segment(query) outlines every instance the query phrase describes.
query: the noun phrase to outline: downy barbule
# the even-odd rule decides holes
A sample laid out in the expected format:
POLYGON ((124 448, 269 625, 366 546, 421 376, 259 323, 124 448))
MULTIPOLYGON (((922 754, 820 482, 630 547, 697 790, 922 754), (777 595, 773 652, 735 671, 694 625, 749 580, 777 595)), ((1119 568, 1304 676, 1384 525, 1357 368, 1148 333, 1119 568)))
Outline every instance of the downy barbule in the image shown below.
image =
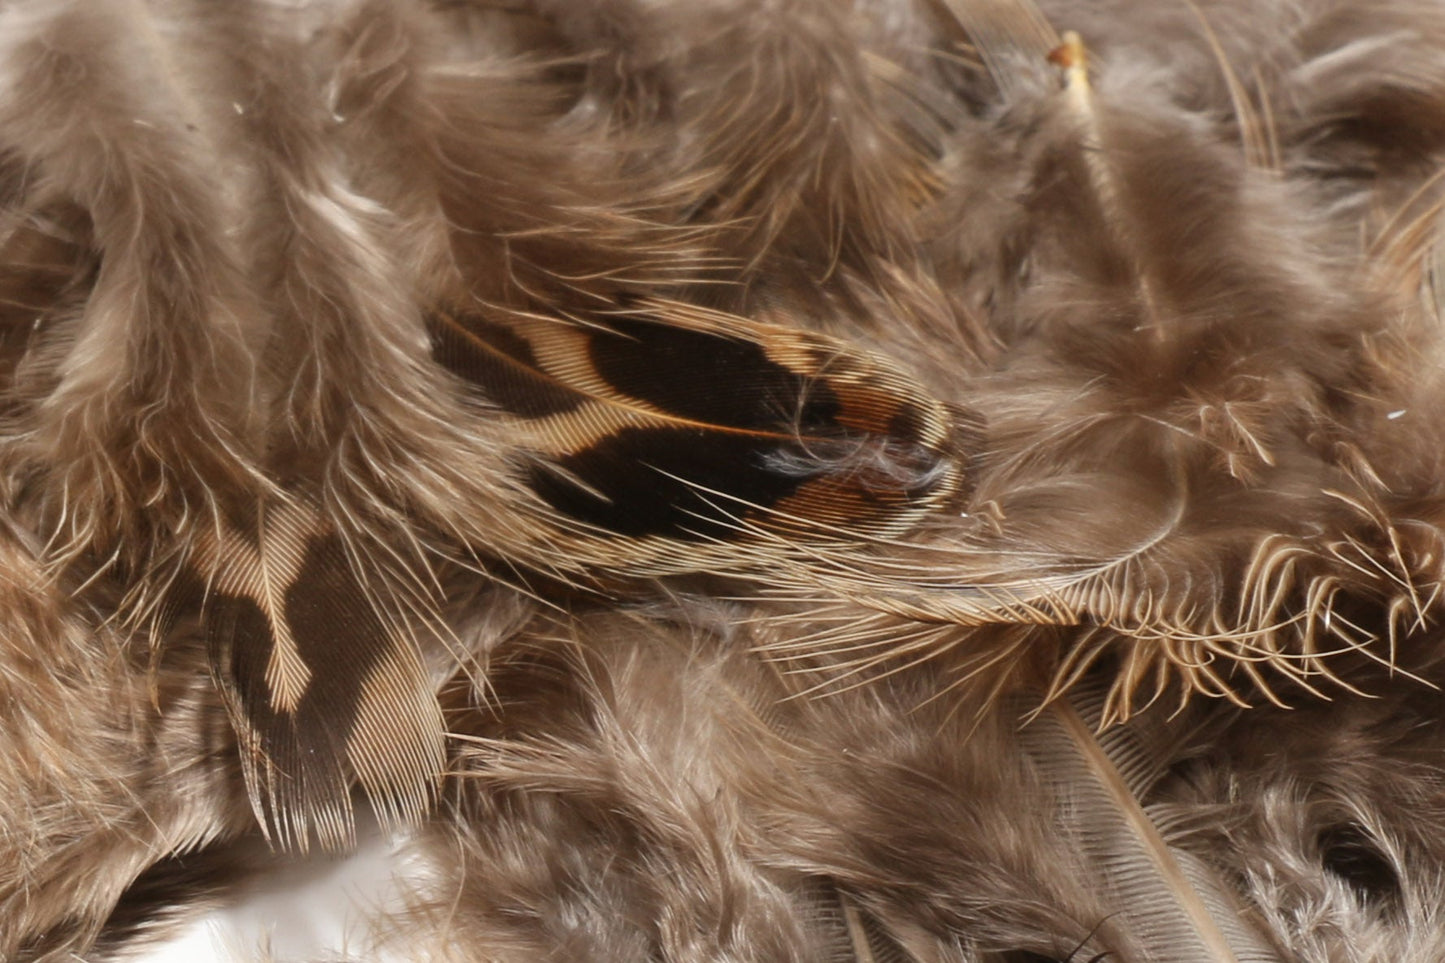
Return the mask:
POLYGON ((0 5, 0 482, 0 961, 129 959, 306 854, 344 854, 373 832, 407 871, 346 958, 529 961, 1437 963, 1445 954, 1445 645, 1445 247, 1445 2, 1437 0, 34 0, 0 5))

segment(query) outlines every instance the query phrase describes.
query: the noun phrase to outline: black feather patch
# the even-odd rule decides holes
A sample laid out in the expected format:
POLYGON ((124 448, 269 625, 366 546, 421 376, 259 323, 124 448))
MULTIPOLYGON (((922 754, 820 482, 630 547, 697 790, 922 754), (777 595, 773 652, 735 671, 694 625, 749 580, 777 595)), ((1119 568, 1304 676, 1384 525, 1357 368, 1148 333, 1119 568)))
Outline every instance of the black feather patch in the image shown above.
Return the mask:
POLYGON ((411 822, 425 811, 442 759, 442 723, 436 702, 411 640, 382 614, 384 610, 352 565, 340 536, 308 504, 259 503, 251 518, 238 519, 202 550, 199 562, 209 584, 203 614, 212 668, 225 696, 243 748, 242 757, 253 807, 271 839, 304 850, 313 835, 327 848, 347 844, 352 833, 351 783, 357 779, 386 822, 411 822))
POLYGON ((690 311, 678 322, 637 314, 609 316, 595 325, 542 321, 526 326, 501 324, 470 314, 436 312, 431 323, 435 358, 477 388, 486 400, 518 419, 537 457, 528 474, 530 487, 559 515, 597 536, 719 542, 742 540, 749 525, 801 537, 862 537, 895 533, 965 492, 968 443, 954 413, 888 361, 819 334, 690 311))

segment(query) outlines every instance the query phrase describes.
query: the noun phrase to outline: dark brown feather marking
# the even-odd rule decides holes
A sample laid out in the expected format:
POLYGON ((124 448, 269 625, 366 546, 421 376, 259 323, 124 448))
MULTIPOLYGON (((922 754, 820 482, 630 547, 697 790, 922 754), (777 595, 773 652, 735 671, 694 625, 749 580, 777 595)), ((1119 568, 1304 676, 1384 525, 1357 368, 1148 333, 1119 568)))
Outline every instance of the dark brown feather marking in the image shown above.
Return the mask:
POLYGON ((243 745, 243 761, 254 810, 272 838, 305 849, 313 835, 328 848, 348 842, 351 832, 350 786, 355 777, 387 820, 408 821, 422 814, 441 763, 441 721, 434 697, 410 640, 381 616, 374 595, 352 565, 340 536, 306 505, 261 506, 235 529, 228 529, 200 560, 210 587, 202 614, 212 664, 243 745))
POLYGON ((795 493, 807 480, 806 476, 768 470, 762 460, 770 453, 751 436, 682 429, 625 429, 582 451, 556 459, 565 476, 545 466, 533 467, 530 478, 533 489, 561 513, 627 538, 658 535, 685 540, 734 536, 738 517, 748 515, 748 505, 772 506, 795 493), (568 476, 584 481, 586 489, 569 480, 568 476))
POLYGON ((794 426, 801 432, 837 429, 840 404, 828 382, 791 369, 769 358, 762 344, 717 334, 684 329, 639 319, 608 317, 608 330, 589 331, 590 357, 599 375, 623 393, 677 416, 715 425, 770 432, 794 426))
POLYGON ((534 432, 537 461, 527 471, 528 484, 559 514, 612 536, 631 539, 734 540, 744 537, 744 522, 799 536, 848 532, 860 536, 894 530, 922 512, 962 493, 965 433, 949 410, 899 370, 857 348, 817 334, 729 318, 689 317, 678 323, 634 315, 607 317, 594 326, 539 320, 531 327, 500 325, 472 314, 438 312, 431 321, 436 359, 534 432))

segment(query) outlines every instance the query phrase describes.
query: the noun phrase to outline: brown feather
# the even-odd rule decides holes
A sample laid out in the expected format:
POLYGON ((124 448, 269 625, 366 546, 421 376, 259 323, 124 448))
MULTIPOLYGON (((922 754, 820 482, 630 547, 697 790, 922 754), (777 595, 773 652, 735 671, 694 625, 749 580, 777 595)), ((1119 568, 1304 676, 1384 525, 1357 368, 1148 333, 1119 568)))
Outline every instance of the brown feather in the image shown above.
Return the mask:
POLYGON ((1445 573, 1440 287, 1445 11, 1439 1, 835 0, 314 0, 19 0, 0 9, 0 494, 0 958, 123 955, 152 910, 169 922, 226 889, 170 870, 196 845, 350 849, 369 809, 400 853, 433 869, 377 942, 496 959, 791 959, 1019 963, 1187 959, 1415 960, 1439 956, 1436 727, 1445 573))

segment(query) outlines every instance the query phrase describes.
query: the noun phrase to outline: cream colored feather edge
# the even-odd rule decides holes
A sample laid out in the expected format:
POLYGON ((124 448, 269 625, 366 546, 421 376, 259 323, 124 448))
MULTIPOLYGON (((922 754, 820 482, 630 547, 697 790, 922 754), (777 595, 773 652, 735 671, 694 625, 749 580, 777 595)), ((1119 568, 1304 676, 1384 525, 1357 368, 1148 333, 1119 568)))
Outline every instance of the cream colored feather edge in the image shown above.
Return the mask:
POLYGON ((228 913, 261 922, 228 948, 242 959, 904 963, 1435 963, 1445 956, 1445 649, 1445 382, 1440 235, 1445 194, 1445 4, 1434 0, 286 0, 13 0, 0 6, 0 831, 0 961, 136 960, 228 913), (286 894, 350 861, 373 879, 330 947, 269 926, 326 927, 286 894))

